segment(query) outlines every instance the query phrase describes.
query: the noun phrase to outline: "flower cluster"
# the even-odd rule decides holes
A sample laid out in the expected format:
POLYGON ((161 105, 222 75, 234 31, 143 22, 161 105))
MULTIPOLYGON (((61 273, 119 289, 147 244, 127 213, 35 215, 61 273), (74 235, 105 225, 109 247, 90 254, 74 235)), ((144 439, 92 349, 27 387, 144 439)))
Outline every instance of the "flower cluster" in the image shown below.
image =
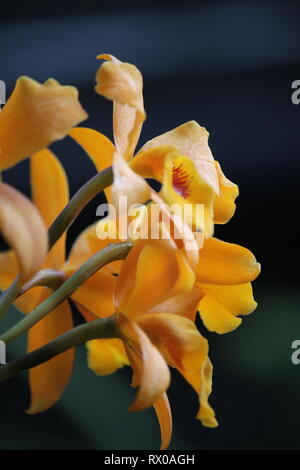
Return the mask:
POLYGON ((214 224, 226 224, 234 214, 238 187, 225 177, 208 144, 208 132, 195 121, 190 121, 149 141, 136 153, 136 148, 145 117, 142 75, 136 67, 106 54, 98 57, 103 61, 96 75, 96 92, 113 102, 113 121, 114 143, 94 129, 76 126, 87 117, 78 100, 77 90, 50 79, 42 85, 25 76, 19 79, 13 92, 0 115, 0 169, 4 170, 29 157, 32 201, 4 182, 0 182, 0 226, 2 235, 11 248, 0 254, 0 285, 3 292, 0 298, 0 314, 12 303, 27 317, 1 338, 15 337, 20 332, 28 331, 28 354, 23 360, 26 369, 26 357, 31 358, 29 375, 31 402, 28 413, 39 413, 54 405, 63 393, 72 372, 74 347, 84 341, 87 345, 89 367, 98 375, 110 374, 126 365, 133 369, 133 386, 139 389, 130 410, 141 410, 153 405, 161 427, 161 449, 168 448, 172 432, 172 417, 166 392, 170 382, 170 367, 175 367, 196 392, 199 400, 198 418, 204 426, 215 427, 217 423, 214 411, 208 401, 212 386, 212 365, 208 355, 208 342, 198 330, 195 323, 198 312, 207 330, 221 334, 229 332, 240 326, 242 316, 250 313, 257 307, 253 297, 251 283, 260 272, 260 266, 249 249, 214 238, 214 224), (115 224, 114 238, 99 238, 99 222, 95 222, 80 234, 66 258, 66 230, 92 196, 104 189, 107 200, 121 216, 134 219, 137 236, 121 233, 118 223, 109 216, 100 221, 101 229, 115 224), (80 145, 96 166, 99 187, 92 191, 96 180, 92 178, 70 201, 67 177, 59 160, 47 147, 54 141, 68 136, 80 145), (156 223, 158 234, 156 238, 138 236, 141 221, 151 219, 151 206, 158 204, 162 212, 156 223), (121 197, 127 197, 128 205, 137 204, 141 209, 137 217, 122 213, 121 197), (76 305, 86 323, 74 329, 70 301, 76 305), (184 208, 188 203, 192 209, 190 221, 181 220, 180 211, 175 213, 173 206, 184 208), (161 184, 159 194, 152 188, 149 179, 155 180, 161 184), (175 236, 179 223, 184 227, 181 237, 175 236), (196 217, 199 204, 202 208, 202 217, 196 217), (200 245, 196 239, 199 233, 204 237, 200 245), (52 353, 44 356, 50 343, 52 353))

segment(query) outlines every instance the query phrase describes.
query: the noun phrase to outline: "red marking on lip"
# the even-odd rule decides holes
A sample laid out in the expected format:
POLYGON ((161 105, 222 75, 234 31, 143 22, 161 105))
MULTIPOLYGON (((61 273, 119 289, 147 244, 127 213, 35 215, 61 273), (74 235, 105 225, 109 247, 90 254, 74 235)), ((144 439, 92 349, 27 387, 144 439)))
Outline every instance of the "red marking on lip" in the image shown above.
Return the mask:
POLYGON ((173 166, 173 171, 172 178, 173 186, 175 189, 182 197, 187 198, 190 194, 189 185, 190 187, 190 177, 187 172, 183 170, 183 166, 181 163, 178 167, 173 166))

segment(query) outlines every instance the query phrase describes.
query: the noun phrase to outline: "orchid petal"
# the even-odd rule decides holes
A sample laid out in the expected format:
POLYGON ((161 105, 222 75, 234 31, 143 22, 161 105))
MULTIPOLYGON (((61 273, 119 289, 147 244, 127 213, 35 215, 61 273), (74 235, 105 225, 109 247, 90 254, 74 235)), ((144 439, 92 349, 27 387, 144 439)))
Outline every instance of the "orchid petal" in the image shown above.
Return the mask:
POLYGON ((82 306, 89 310, 96 317, 104 318, 111 315, 116 311, 112 300, 116 282, 116 277, 101 270, 98 271, 86 281, 72 294, 71 298, 78 306, 79 310, 81 310, 80 306, 82 306))
POLYGON ((146 408, 154 404, 168 388, 170 381, 170 373, 167 364, 161 355, 142 330, 138 326, 123 315, 119 315, 118 322, 129 360, 134 372, 134 386, 140 386, 134 402, 129 409, 132 411, 138 411, 146 408))
POLYGON ((215 162, 216 167, 218 175, 220 188, 220 195, 215 195, 214 204, 214 222, 218 224, 225 224, 231 219, 234 214, 236 207, 235 202, 234 202, 239 193, 238 186, 227 179, 222 171, 220 166, 218 162, 215 162))
POLYGON ((208 398, 211 392, 212 380, 212 367, 208 357, 208 344, 207 339, 203 338, 192 321, 186 318, 180 316, 167 313, 153 313, 138 317, 137 323, 161 352, 169 363, 178 369, 185 379, 195 390, 199 394, 200 407, 197 416, 202 422, 203 426, 213 427, 217 426, 214 412, 208 402, 208 398))
POLYGON ((146 243, 143 241, 134 246, 124 263, 119 276, 116 288, 115 297, 115 304, 119 311, 132 317, 148 311, 156 305, 171 297, 181 293, 190 291, 192 289, 195 279, 194 273, 181 252, 167 243, 168 241, 151 240, 146 243))
MULTIPOLYGON (((69 200, 69 188, 66 174, 61 164, 55 155, 49 149, 43 149, 33 155, 30 159, 30 172, 31 178, 32 200, 42 216, 46 226, 48 229, 58 215, 64 208, 67 204, 69 200)), ((49 252, 45 261, 45 267, 53 269, 61 269, 65 261, 66 241, 66 234, 65 232, 49 252)))
POLYGON ((23 282, 29 279, 41 266, 47 253, 48 243, 48 236, 46 228, 38 211, 28 198, 12 187, 4 183, 0 183, 0 229, 3 237, 15 252, 19 263, 19 271, 23 282))
POLYGON ((176 147, 181 155, 188 157, 192 160, 199 175, 213 189, 216 194, 219 194, 219 185, 217 172, 214 163, 214 159, 208 144, 209 133, 195 121, 189 121, 172 130, 152 139, 145 144, 140 151, 141 152, 159 146, 168 146, 168 145, 176 147))
POLYGON ((88 367, 92 370, 98 375, 104 376, 113 373, 120 368, 124 367, 124 365, 129 365, 128 358, 123 343, 120 339, 116 338, 109 338, 107 339, 98 339, 87 342, 88 358, 88 367))
POLYGON ((78 92, 76 88, 69 86, 62 86, 55 79, 50 79, 41 84, 26 76, 19 78, 12 94, 0 114, 0 170, 6 169, 18 163, 18 162, 55 141, 63 138, 73 126, 86 119, 87 115, 78 101, 78 92))
MULTIPOLYGON (((72 138, 80 145, 90 158, 94 164, 98 172, 99 172, 112 165, 113 157, 114 151, 115 153, 115 148, 111 141, 105 136, 99 132, 93 129, 86 128, 80 127, 75 127, 69 132, 69 136, 72 138)), ((104 191, 108 201, 110 201, 110 188, 106 188, 104 191)))
POLYGON ((143 80, 140 71, 134 66, 127 63, 123 63, 111 55, 103 54, 96 58, 107 60, 107 62, 103 63, 98 70, 96 77, 97 84, 95 88, 96 92, 114 102, 114 112, 113 116, 114 126, 114 137, 117 150, 126 160, 130 159, 134 152, 141 130, 145 117, 142 92, 143 86, 143 80))
POLYGON ((199 304, 199 309, 201 317, 205 325, 210 331, 214 331, 221 334, 229 332, 238 327, 242 320, 236 316, 239 315, 247 315, 251 313, 256 309, 257 305, 253 297, 251 282, 243 284, 231 286, 227 285, 201 284, 201 291, 205 293, 199 304))
POLYGON ((154 402, 153 406, 155 410, 159 422, 161 433, 161 445, 160 450, 166 450, 169 446, 171 440, 172 434, 172 415, 168 398, 166 393, 164 393, 154 402))
POLYGON ((253 280, 257 277, 260 272, 260 265, 256 260, 253 254, 247 249, 238 245, 225 242, 215 238, 211 238, 206 240, 203 247, 200 252, 200 261, 197 270, 197 281, 201 283, 224 285, 228 285, 243 284, 253 280))

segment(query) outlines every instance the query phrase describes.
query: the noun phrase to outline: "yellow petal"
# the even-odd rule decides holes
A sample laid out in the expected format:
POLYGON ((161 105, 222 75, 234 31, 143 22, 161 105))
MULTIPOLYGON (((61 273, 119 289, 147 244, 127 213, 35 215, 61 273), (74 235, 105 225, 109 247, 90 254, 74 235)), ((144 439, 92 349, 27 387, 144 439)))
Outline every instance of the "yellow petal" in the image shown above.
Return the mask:
POLYGON ((0 228, 2 235, 8 244, 15 252, 18 260, 19 266, 18 270, 21 274, 23 283, 30 278, 41 266, 47 253, 48 245, 48 236, 46 228, 38 211, 34 206, 29 199, 12 187, 4 183, 0 183, 0 228))
MULTIPOLYGON (((96 223, 89 226, 84 230, 81 233, 77 238, 73 244, 69 257, 64 267, 65 272, 70 275, 75 271, 87 260, 91 257, 98 251, 106 247, 108 244, 119 243, 122 241, 118 238, 114 239, 101 239, 97 237, 97 223, 96 223)), ((120 271, 123 261, 116 261, 109 264, 102 268, 102 271, 111 272, 116 274, 120 271)))
POLYGON ((120 339, 116 338, 111 338, 107 339, 98 339, 87 342, 88 358, 88 365, 90 369, 94 371, 98 375, 108 375, 114 372, 125 365, 129 365, 128 359, 123 343, 120 339))
POLYGON ((161 432, 161 445, 160 450, 166 450, 169 446, 171 440, 172 434, 172 415, 168 398, 166 393, 163 393, 153 404, 160 426, 161 432))
POLYGON ((77 89, 73 87, 60 85, 56 80, 49 79, 42 85, 29 77, 20 77, 17 82, 14 90, 0 114, 0 171, 17 164, 21 160, 55 141, 63 138, 73 126, 86 119, 87 115, 79 103, 77 89))
POLYGON ((111 315, 116 311, 113 303, 113 295, 116 283, 116 277, 111 274, 105 273, 107 272, 98 271, 78 288, 71 296, 72 300, 86 308, 97 317, 103 318, 111 315))
POLYGON ((220 302, 212 295, 206 294, 200 302, 199 305, 200 314, 205 326, 208 330, 222 334, 229 332, 237 328, 241 324, 241 319, 233 316, 226 306, 220 302))
MULTIPOLYGON (((74 351, 71 349, 36 367, 30 370, 29 375, 31 394, 31 402, 30 407, 27 413, 31 414, 35 414, 46 410, 52 406, 58 401, 65 389, 69 381, 71 375, 73 364, 74 351)), ((28 339, 28 351, 34 350, 48 343, 67 331, 73 327, 71 310, 67 300, 49 314, 30 329, 28 339)))
POLYGON ((215 162, 218 174, 220 190, 220 195, 216 195, 214 201, 214 222, 218 224, 225 224, 231 219, 234 214, 236 207, 235 202, 234 202, 239 193, 238 186, 227 179, 222 171, 220 166, 218 162, 215 162))
POLYGON ((180 293, 191 291, 195 279, 193 271, 188 264, 184 256, 179 251, 160 241, 151 240, 146 243, 139 242, 131 251, 125 261, 121 270, 118 280, 115 295, 115 304, 120 312, 124 313, 132 317, 145 312, 169 298, 180 293))
POLYGON ((251 313, 256 309, 257 305, 253 297, 252 287, 250 282, 243 284, 231 286, 227 285, 201 284, 201 291, 205 293, 205 294, 199 304, 200 315, 205 325, 210 331, 214 331, 221 334, 226 333, 233 330, 239 326, 241 322, 241 319, 235 317, 238 315, 246 315, 251 313))
POLYGON ((143 86, 143 80, 140 71, 134 66, 127 63, 123 63, 111 55, 105 54, 97 56, 97 58, 107 60, 107 62, 103 63, 98 70, 96 77, 97 84, 95 88, 96 92, 114 102, 114 113, 113 117, 114 125, 114 137, 117 150, 125 159, 131 158, 134 152, 141 130, 145 117, 142 92, 143 86))
POLYGON ((216 194, 219 194, 219 187, 217 171, 214 164, 214 159, 208 144, 209 133, 195 121, 189 121, 168 132, 157 137, 149 141, 142 147, 141 152, 156 147, 170 145, 176 147, 179 151, 181 155, 188 157, 192 160, 198 173, 199 177, 203 179, 207 184, 211 186, 216 194))
MULTIPOLYGON (((105 136, 99 132, 93 129, 79 127, 75 127, 69 132, 69 136, 73 138, 84 150, 93 162, 98 172, 99 172, 112 165, 113 155, 115 151, 115 148, 111 141, 105 136)), ((107 199, 110 200, 110 188, 106 188, 105 192, 107 199)))
POLYGON ((211 238, 206 240, 203 247, 200 252, 200 260, 197 271, 197 281, 210 284, 231 285, 246 283, 255 279, 258 275, 260 271, 260 265, 256 260, 253 254, 247 249, 238 245, 225 242, 215 238, 211 238))
MULTIPOLYGON (((30 171, 31 177, 32 199, 35 205, 38 209, 45 223, 48 228, 67 204, 69 200, 69 190, 67 176, 61 164, 54 154, 49 149, 43 149, 33 155, 30 159, 30 171)), ((48 254, 45 263, 45 267, 53 269, 60 269, 65 261, 66 239, 66 232, 54 246, 48 254)))
POLYGON ((132 411, 138 411, 146 408, 154 404, 165 391, 168 387, 170 382, 170 373, 167 365, 160 353, 151 343, 143 331, 138 326, 123 315, 119 315, 119 325, 129 360, 134 372, 134 386, 140 386, 134 402, 129 409, 132 411))
POLYGON ((172 365, 178 369, 185 379, 195 390, 199 394, 200 408, 197 417, 202 421, 203 426, 214 427, 218 425, 213 411, 208 402, 208 398, 211 392, 212 380, 212 368, 208 356, 208 343, 206 339, 201 336, 193 322, 186 318, 180 316, 167 313, 154 313, 141 316, 137 318, 137 323, 149 337, 153 344, 157 346, 167 360, 172 365))
POLYGON ((231 314, 235 316, 242 315, 247 315, 251 313, 256 309, 257 305, 253 297, 253 293, 251 283, 249 282, 244 284, 228 286, 228 285, 201 284, 201 290, 206 294, 212 295, 220 302, 227 307, 231 314))

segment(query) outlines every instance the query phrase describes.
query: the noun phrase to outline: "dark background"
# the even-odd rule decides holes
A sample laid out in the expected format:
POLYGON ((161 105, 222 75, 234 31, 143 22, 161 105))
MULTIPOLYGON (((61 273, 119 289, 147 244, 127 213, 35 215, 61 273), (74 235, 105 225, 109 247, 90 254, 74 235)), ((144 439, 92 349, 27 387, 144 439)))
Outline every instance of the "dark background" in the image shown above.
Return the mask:
MULTIPOLYGON (((143 73, 145 102, 148 118, 142 132, 141 143, 193 118, 209 130, 212 151, 227 176, 240 186, 237 214, 228 225, 217 227, 216 236, 249 247, 262 264, 262 275, 253 285, 259 308, 235 332, 222 336, 209 334, 211 355, 215 368, 213 402, 221 426, 214 430, 203 428, 194 418, 197 407, 196 396, 175 373, 170 393, 175 429, 171 449, 300 449, 299 433, 300 404, 299 400, 300 368, 291 363, 291 342, 300 337, 298 242, 298 201, 299 189, 300 107, 291 103, 291 82, 300 78, 300 9, 298 1, 242 1, 170 2, 100 1, 52 2, 50 6, 34 1, 2 5, 0 19, 0 77, 11 91, 18 75, 27 74, 40 81, 52 77, 79 88, 81 102, 91 117, 84 125, 93 127, 111 137, 111 104, 93 93, 94 79, 98 64, 94 58, 101 52, 109 52, 138 66, 143 73)), ((156 421, 151 410, 132 415, 126 411, 132 397, 127 369, 107 378, 98 378, 86 368, 84 347, 78 351, 74 376, 61 402, 48 412, 32 417, 23 414, 29 399, 24 376, 1 384, 0 414, 1 418, 0 449, 149 449, 158 447, 159 437, 156 421)), ((94 174, 93 166, 81 150, 68 139, 52 146, 68 172, 72 193, 94 174)), ((22 163, 4 175, 4 179, 28 193, 28 163, 22 163)), ((69 232, 69 244, 86 224, 94 221, 98 199, 89 205, 69 232)), ((9 346, 9 354, 13 357, 24 349, 24 341, 9 346)), ((7 327, 21 315, 13 312, 6 319, 7 327)))

